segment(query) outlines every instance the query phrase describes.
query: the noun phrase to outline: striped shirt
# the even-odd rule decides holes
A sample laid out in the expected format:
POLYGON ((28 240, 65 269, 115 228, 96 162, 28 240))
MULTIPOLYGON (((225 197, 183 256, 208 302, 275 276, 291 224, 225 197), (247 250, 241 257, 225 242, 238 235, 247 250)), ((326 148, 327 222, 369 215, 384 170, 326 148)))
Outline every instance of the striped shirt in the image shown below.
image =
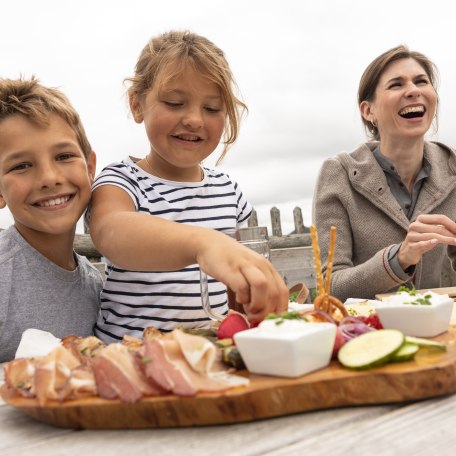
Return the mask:
MULTIPOLYGON (((179 271, 163 272, 137 272, 123 269, 108 261, 106 270, 107 278, 101 296, 101 310, 95 329, 95 335, 107 343, 118 341, 125 333, 139 338, 146 327, 153 326, 163 331, 169 331, 177 327, 192 328, 208 326, 209 320, 202 308, 200 286, 200 273, 198 265, 191 265, 179 271)), ((105 185, 112 185, 123 189, 132 199, 138 212, 151 214, 180 223, 212 228, 221 231, 235 228, 243 224, 250 216, 252 208, 243 195, 236 182, 224 173, 204 168, 204 179, 200 182, 178 182, 165 180, 151 175, 136 165, 134 159, 128 158, 119 163, 114 163, 106 167, 95 180, 93 189, 105 185)), ((209 291, 211 306, 219 313, 225 314, 228 309, 227 303, 226 286, 209 277, 209 291)))

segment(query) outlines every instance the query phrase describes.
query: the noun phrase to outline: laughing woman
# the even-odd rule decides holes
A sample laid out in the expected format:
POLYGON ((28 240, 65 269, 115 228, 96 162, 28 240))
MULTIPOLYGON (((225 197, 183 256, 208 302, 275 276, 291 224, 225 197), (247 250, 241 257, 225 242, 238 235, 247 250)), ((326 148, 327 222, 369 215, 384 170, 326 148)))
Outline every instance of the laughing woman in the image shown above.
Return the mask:
POLYGON ((440 143, 425 141, 425 135, 433 123, 437 123, 438 96, 436 89, 437 69, 427 56, 399 45, 377 57, 366 69, 360 80, 358 95, 358 103, 363 122, 371 140, 350 153, 343 153, 324 162, 320 172, 314 195, 313 221, 318 230, 323 258, 328 254, 330 226, 335 225, 338 231, 333 267, 331 293, 343 301, 349 297, 374 298, 375 294, 391 291, 406 283, 413 283, 417 289, 439 287, 445 253, 449 255, 454 269, 456 260, 456 157, 454 149, 440 143))

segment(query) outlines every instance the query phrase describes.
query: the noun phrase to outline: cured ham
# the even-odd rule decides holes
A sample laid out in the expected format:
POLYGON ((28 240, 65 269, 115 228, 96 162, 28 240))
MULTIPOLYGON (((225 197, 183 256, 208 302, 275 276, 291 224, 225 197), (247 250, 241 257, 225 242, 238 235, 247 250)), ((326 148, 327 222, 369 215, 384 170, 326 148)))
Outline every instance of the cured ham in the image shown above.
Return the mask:
POLYGON ((107 399, 118 398, 125 402, 133 403, 139 400, 144 396, 154 396, 162 394, 163 390, 147 380, 142 371, 138 367, 136 362, 134 353, 130 352, 127 346, 120 344, 111 344, 106 347, 96 356, 92 359, 92 368, 94 373, 99 395, 107 399))
POLYGON ((231 374, 229 369, 221 363, 219 349, 211 342, 203 337, 185 333, 179 330, 164 335, 157 330, 151 329, 145 331, 143 339, 126 336, 122 342, 106 345, 95 337, 82 338, 71 336, 64 338, 59 346, 44 357, 17 359, 5 364, 5 381, 9 389, 24 397, 35 397, 42 406, 49 400, 63 401, 77 398, 97 395, 106 399, 119 399, 125 402, 133 403, 145 397, 172 394, 183 396, 193 396, 200 392, 215 392, 249 384, 249 379, 231 374))

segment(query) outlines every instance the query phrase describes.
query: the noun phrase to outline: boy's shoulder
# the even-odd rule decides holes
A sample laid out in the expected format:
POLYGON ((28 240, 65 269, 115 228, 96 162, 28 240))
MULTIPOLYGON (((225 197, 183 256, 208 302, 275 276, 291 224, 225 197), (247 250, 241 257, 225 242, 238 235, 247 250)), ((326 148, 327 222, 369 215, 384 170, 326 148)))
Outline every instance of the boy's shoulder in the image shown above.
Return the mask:
POLYGON ((76 254, 78 261, 78 265, 80 269, 83 273, 85 275, 90 279, 94 279, 102 285, 103 283, 103 276, 101 271, 84 256, 76 254))
POLYGON ((12 226, 7 229, 2 229, 0 232, 0 266, 16 255, 22 248, 20 241, 20 236, 16 229, 12 226))

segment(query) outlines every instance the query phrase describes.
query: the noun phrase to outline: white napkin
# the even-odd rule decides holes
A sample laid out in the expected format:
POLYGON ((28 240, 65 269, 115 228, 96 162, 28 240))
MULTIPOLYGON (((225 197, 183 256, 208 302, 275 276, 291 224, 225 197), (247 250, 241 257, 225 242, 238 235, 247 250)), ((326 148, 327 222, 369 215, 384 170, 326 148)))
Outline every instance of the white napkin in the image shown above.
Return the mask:
POLYGON ((19 345, 14 358, 34 357, 45 356, 51 352, 56 347, 60 345, 60 339, 57 338, 49 332, 31 328, 24 331, 19 345))

